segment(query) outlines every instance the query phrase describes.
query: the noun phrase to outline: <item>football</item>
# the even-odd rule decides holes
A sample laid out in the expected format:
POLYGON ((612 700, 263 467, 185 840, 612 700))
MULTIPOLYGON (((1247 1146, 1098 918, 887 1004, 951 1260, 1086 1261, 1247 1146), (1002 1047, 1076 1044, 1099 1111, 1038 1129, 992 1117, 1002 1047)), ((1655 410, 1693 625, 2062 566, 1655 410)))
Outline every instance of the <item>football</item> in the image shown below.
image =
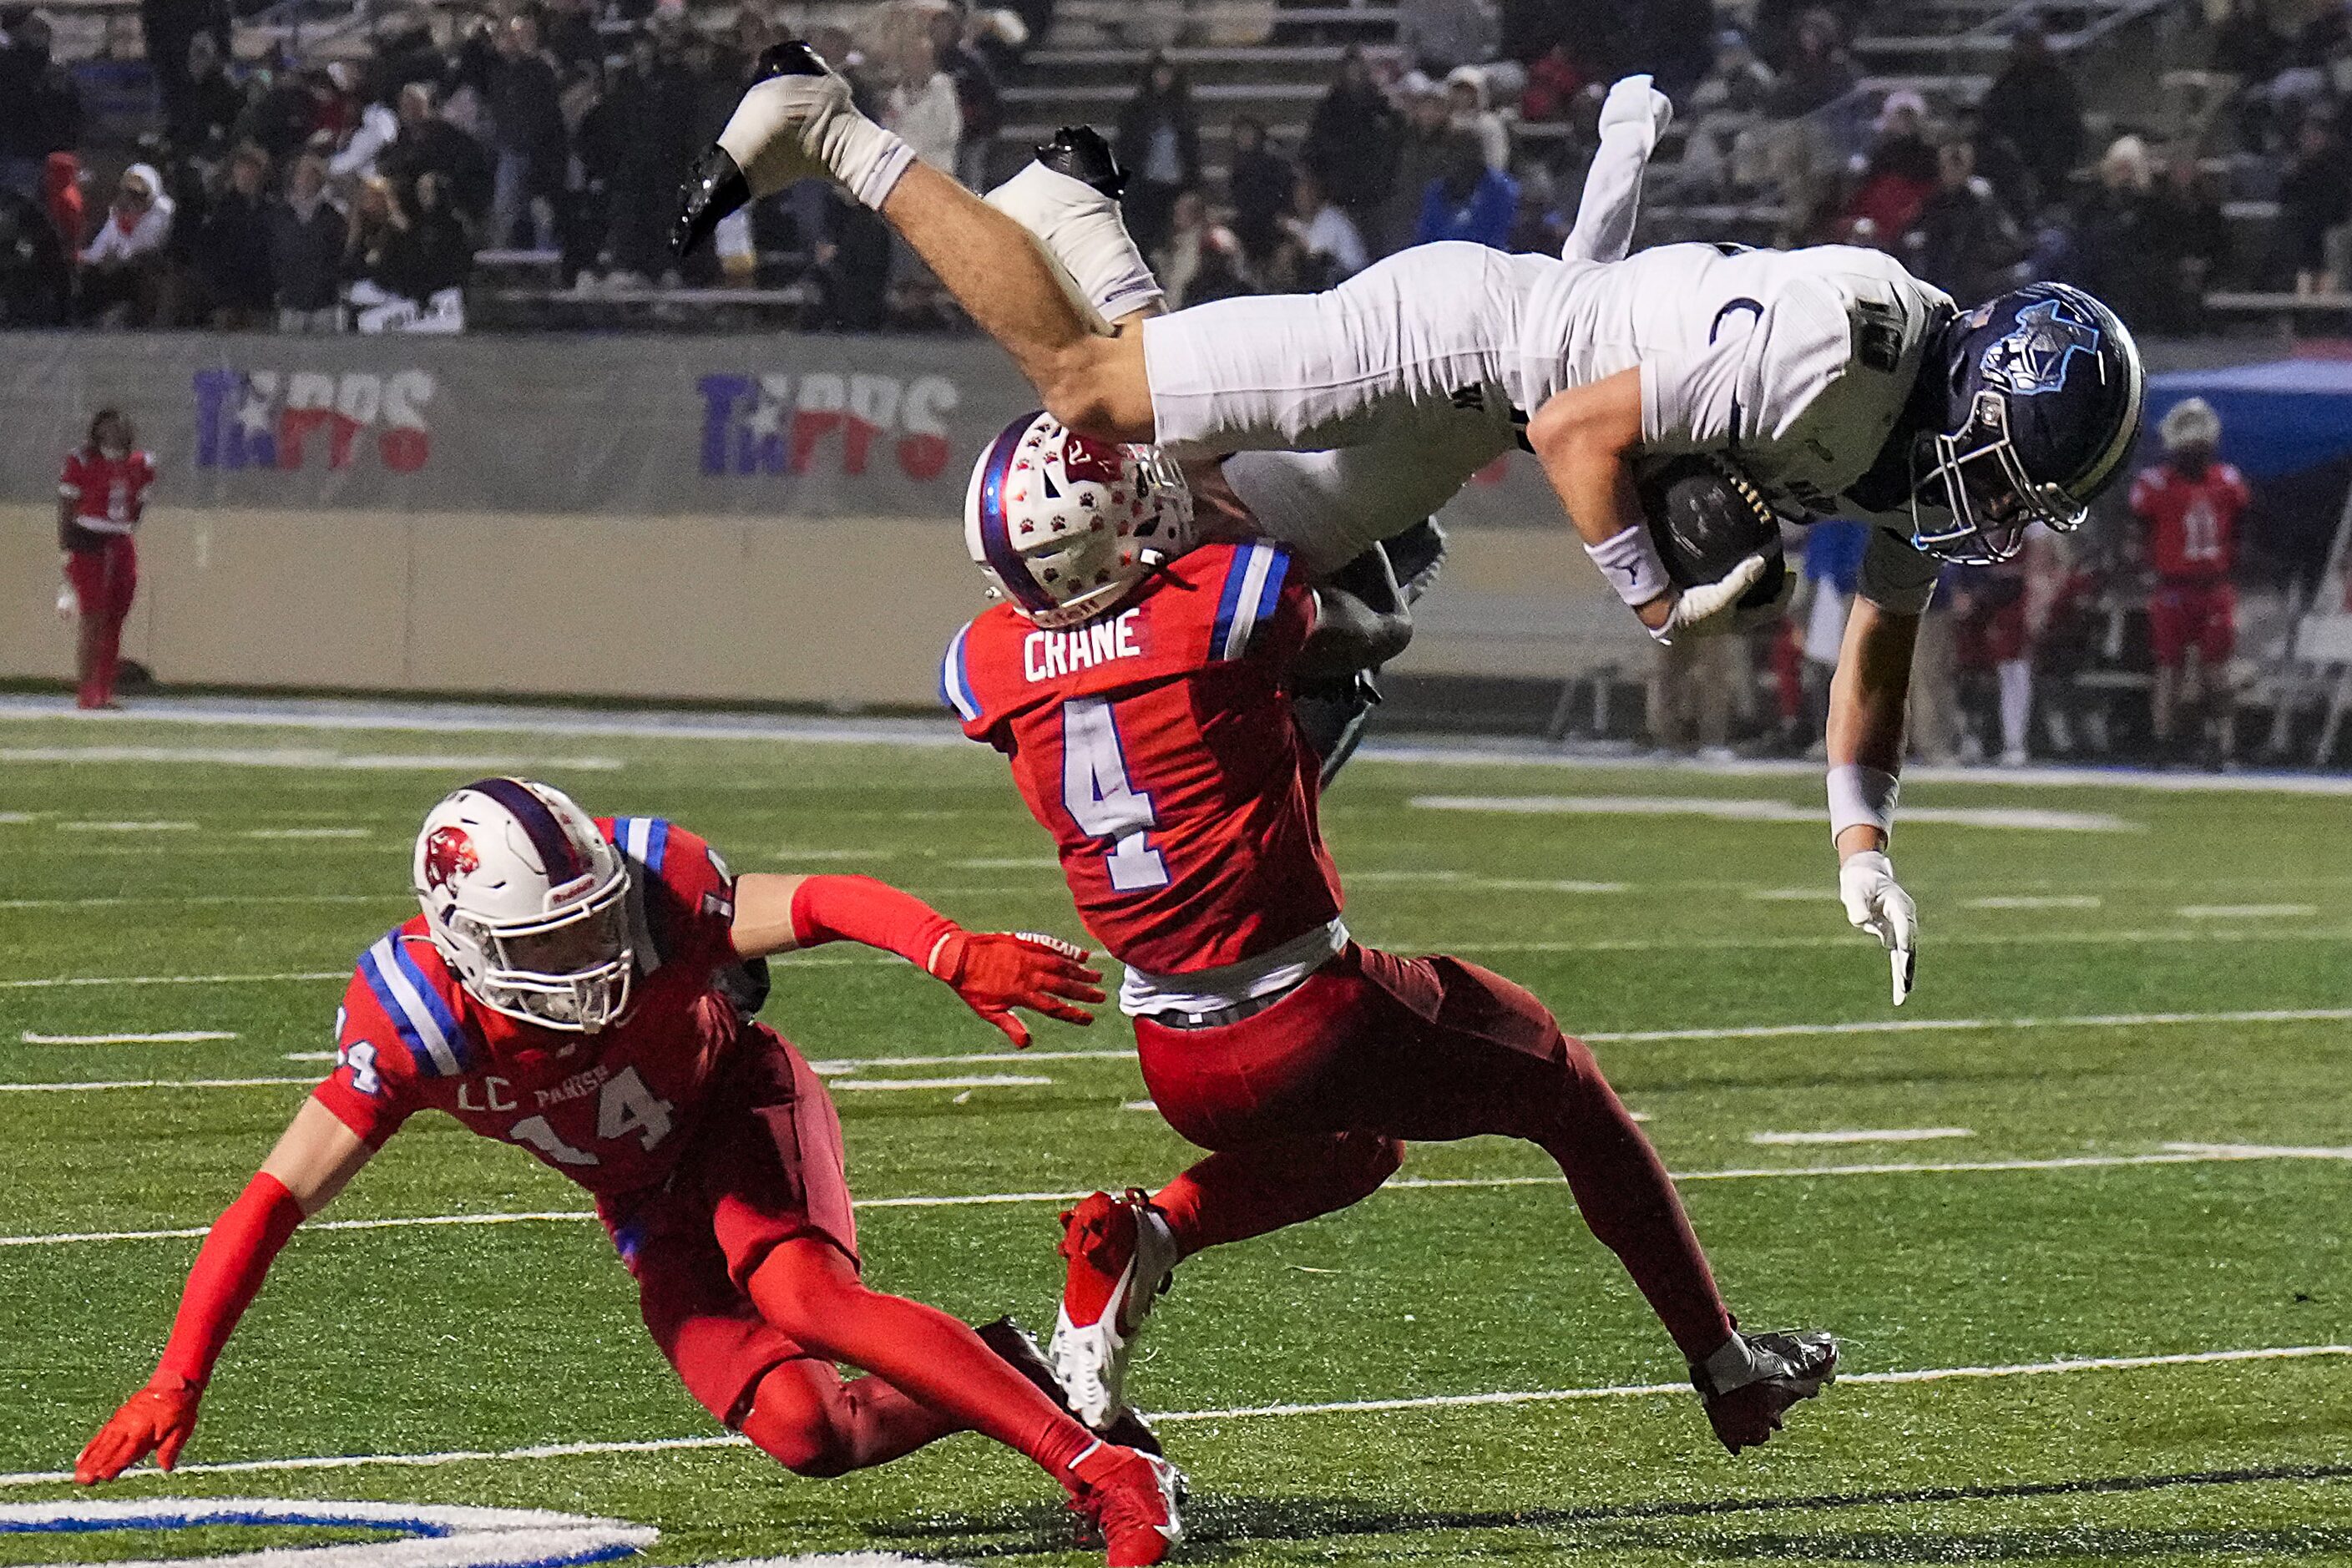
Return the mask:
POLYGON ((1748 556, 1762 552, 1771 558, 1765 575, 1740 602, 1741 608, 1767 603, 1779 594, 1786 568, 1779 551, 1780 522, 1759 489, 1727 460, 1704 454, 1668 458, 1637 476, 1636 496, 1670 580, 1680 589, 1718 582, 1748 556))

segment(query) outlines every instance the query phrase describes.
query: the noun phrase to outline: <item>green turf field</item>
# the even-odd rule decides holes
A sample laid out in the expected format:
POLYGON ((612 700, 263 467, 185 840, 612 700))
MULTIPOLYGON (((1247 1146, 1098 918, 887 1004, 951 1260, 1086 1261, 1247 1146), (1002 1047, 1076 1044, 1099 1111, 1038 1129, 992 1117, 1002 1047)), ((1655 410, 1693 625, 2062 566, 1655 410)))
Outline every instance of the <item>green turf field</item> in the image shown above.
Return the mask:
MULTIPOLYGON (((1669 1343, 1556 1185, 1534 1152, 1496 1142, 1416 1148, 1400 1184, 1342 1216, 1188 1263, 1154 1324, 1132 1386, 1193 1480, 1190 1561, 1208 1563, 2352 1562, 2352 1354, 2210 1359, 2213 1354, 2352 1344, 2352 798, 1916 783, 1906 808, 2063 811, 2064 828, 1914 821, 1895 847, 1926 921, 1917 994, 1896 1015, 1881 955, 1844 926, 1820 824, 1689 815, 1591 815, 1591 796, 1818 803, 1816 782, 1615 769, 1449 765, 1364 759, 1325 812, 1360 938, 1408 950, 1457 950, 1530 984, 1585 1036, 1665 1154, 1743 1320, 1834 1329, 1852 1375, 1767 1449, 1733 1461, 1714 1446, 1696 1405, 1669 1343), (1545 796, 1584 804, 1546 814, 1434 809, 1417 799, 1545 796), (1967 1135, 1859 1142, 1755 1142, 1758 1133, 1944 1130, 1967 1135), (2071 1371, 2053 1363, 2153 1356, 2209 1358, 2071 1371), (1391 1400, 1403 1409, 1265 1409, 1391 1400)), ((712 838, 740 869, 866 870, 911 888, 968 923, 1078 932, 1041 835, 985 751, 770 742, 15 721, 0 732, 0 1504, 63 1497, 54 1473, 152 1363, 195 1240, 113 1234, 201 1228, 233 1196, 305 1091, 353 956, 403 914, 409 834, 439 792, 490 766, 540 772, 596 810, 667 816, 712 838), (188 1043, 31 1044, 27 1039, 169 1030, 234 1035, 188 1043), (186 753, 308 749, 303 766, 222 765, 186 753)), ((1025 1463, 970 1436, 845 1481, 799 1481, 746 1448, 702 1445, 517 1456, 506 1450, 716 1436, 641 1335, 627 1279, 573 1189, 522 1154, 428 1119, 402 1134, 324 1219, 557 1214, 503 1224, 312 1230, 292 1243, 222 1365, 184 1465, 373 1456, 354 1467, 136 1473, 109 1495, 371 1499, 548 1508, 658 1526, 663 1563, 876 1549, 938 1560, 1086 1563, 1046 1483, 1025 1463)), ((767 1017, 835 1073, 860 1199, 1015 1197, 863 1211, 871 1279, 975 1319, 1007 1310, 1048 1327, 1057 1268, 1052 1194, 1163 1179, 1187 1151, 1146 1109, 1121 1024, 1042 1026, 1028 1061, 907 965, 838 947, 782 963, 767 1017)), ((0 1538, 0 1561, 98 1561, 287 1544, 299 1531, 215 1528, 162 1543, 141 1532, 0 1538)))

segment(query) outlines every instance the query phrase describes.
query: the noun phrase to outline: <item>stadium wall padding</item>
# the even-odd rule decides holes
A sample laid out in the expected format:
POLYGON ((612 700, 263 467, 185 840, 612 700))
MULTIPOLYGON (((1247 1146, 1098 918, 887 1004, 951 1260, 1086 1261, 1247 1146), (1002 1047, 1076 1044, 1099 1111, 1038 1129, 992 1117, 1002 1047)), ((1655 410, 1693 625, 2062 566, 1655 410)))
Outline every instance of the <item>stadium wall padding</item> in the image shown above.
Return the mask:
MULTIPOLYGON (((168 682, 885 704, 932 701, 940 648, 982 599, 959 531, 968 465, 1002 426, 1032 406, 1026 385, 983 341, 806 336, 400 339, 13 333, 0 360, 0 445, 11 479, 0 558, 0 675, 61 678, 71 667, 70 631, 55 617, 54 475, 97 406, 121 406, 162 470, 141 536, 143 582, 125 647, 168 682)), ((1517 458, 1475 483, 1445 515, 1456 546, 1403 668, 1429 673, 1549 675, 1601 661, 1640 666, 1646 646, 1571 542, 1530 461, 1517 458)))

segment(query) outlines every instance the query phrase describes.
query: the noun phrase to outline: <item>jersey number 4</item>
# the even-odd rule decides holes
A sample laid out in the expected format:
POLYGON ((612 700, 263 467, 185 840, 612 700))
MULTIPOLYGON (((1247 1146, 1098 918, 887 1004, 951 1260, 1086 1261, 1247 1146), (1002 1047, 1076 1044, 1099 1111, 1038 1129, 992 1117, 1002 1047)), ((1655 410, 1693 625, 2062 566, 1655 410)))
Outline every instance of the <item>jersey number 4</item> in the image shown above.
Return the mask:
MULTIPOLYGON (((604 1084, 599 1095, 597 1133, 601 1140, 613 1140, 637 1133, 643 1149, 651 1152, 672 1130, 672 1104, 655 1096, 632 1066, 604 1084)), ((583 1166, 600 1164, 597 1155, 571 1146, 561 1138, 544 1115, 530 1117, 509 1128, 509 1140, 529 1144, 562 1165, 583 1166)))
POLYGON ((1064 704, 1064 807, 1085 833, 1109 841, 1106 868, 1113 890, 1123 892, 1164 887, 1170 880, 1160 852, 1150 846, 1148 834, 1157 824, 1150 794, 1137 792, 1130 784, 1111 701, 1101 698, 1072 699, 1064 704))

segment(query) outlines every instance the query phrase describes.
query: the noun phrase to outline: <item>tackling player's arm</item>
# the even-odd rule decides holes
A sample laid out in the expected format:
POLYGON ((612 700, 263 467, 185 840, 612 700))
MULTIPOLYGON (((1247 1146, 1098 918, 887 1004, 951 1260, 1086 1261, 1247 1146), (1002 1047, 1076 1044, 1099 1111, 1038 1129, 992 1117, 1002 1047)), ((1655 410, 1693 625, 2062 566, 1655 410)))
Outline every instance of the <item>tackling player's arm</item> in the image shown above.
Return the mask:
POLYGON ((1529 446, 1595 564, 1654 638, 1666 643, 1730 606, 1752 587, 1767 568, 1763 555, 1750 557, 1718 583, 1676 593, 1636 502, 1632 465, 1643 445, 1643 374, 1637 366, 1556 394, 1537 411, 1526 429, 1529 446))
POLYGON ((1412 617, 1384 552, 1375 547, 1354 558, 1314 588, 1314 627, 1292 665, 1293 675, 1307 679, 1341 678, 1377 668, 1401 653, 1412 638, 1412 617))
POLYGON ((193 1431, 203 1390, 236 1323, 259 1289, 273 1260, 301 1220, 325 1207, 373 1155, 375 1150, 317 1099, 306 1100, 243 1193, 213 1225, 189 1276, 166 1348, 150 1382, 121 1406, 77 1457, 74 1479, 84 1486, 110 1479, 151 1452, 168 1472, 193 1431))
POLYGON ((1012 1009, 1018 1007, 1081 1026, 1092 1023, 1083 1005, 1105 1002, 1101 973, 1087 965, 1089 951, 1059 939, 1030 933, 970 932, 911 895, 869 877, 835 875, 809 876, 751 873, 735 879, 730 934, 737 956, 750 960, 845 939, 898 954, 948 985, 981 1017, 1002 1031, 1020 1048, 1031 1044, 1030 1032, 1012 1009))

